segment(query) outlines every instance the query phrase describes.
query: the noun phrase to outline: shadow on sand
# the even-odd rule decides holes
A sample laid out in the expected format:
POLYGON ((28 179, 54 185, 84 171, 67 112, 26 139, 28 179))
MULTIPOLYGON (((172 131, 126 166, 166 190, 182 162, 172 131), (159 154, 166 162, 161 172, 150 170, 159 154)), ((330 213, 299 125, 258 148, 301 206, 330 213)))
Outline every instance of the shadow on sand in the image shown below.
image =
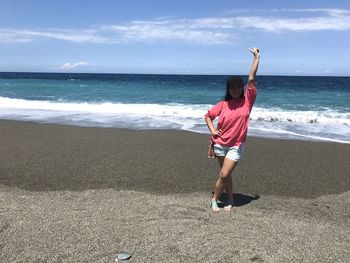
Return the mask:
MULTIPOLYGON (((256 194, 252 195, 247 195, 239 193, 234 193, 233 196, 234 203, 234 207, 238 207, 243 206, 250 203, 251 202, 259 199, 260 197, 260 196, 256 194)), ((219 207, 223 207, 224 206, 226 201, 227 201, 227 193, 223 193, 220 197, 218 201, 218 205, 219 207)), ((214 194, 212 191, 212 195, 214 194)))

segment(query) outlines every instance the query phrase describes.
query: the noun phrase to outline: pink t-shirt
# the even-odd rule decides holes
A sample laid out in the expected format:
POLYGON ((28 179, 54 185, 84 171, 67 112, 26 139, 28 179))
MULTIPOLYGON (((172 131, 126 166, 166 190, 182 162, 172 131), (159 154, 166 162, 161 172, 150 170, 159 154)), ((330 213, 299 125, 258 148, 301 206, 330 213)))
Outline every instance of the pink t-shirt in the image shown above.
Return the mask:
POLYGON ((220 136, 213 137, 214 142, 219 144, 223 146, 233 147, 234 146, 238 146, 242 143, 245 142, 247 134, 249 121, 249 116, 257 95, 256 87, 250 88, 246 87, 246 92, 244 98, 234 99, 227 101, 219 101, 216 105, 212 107, 204 117, 208 117, 213 120, 220 115, 217 128, 222 130, 222 135, 220 136))

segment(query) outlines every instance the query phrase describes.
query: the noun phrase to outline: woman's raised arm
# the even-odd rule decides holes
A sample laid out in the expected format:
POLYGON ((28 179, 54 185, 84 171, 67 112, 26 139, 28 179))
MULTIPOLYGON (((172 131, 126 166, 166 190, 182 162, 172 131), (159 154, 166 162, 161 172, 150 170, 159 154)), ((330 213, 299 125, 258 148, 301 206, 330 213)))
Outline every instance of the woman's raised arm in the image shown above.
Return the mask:
POLYGON ((258 48, 255 47, 252 49, 249 48, 249 51, 253 53, 254 57, 252 66, 249 74, 248 83, 248 88, 251 88, 255 86, 255 77, 258 69, 260 56, 260 52, 258 48))

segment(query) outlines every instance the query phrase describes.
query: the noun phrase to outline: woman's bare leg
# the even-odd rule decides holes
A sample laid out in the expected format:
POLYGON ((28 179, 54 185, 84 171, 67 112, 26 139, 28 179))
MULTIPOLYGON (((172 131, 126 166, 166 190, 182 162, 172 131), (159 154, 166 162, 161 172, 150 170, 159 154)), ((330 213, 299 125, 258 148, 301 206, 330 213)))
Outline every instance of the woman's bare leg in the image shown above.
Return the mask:
POLYGON ((220 166, 220 171, 222 167, 224 162, 225 156, 217 156, 218 161, 220 166))
MULTIPOLYGON (((213 199, 217 201, 225 187, 227 192, 227 193, 229 201, 230 202, 232 203, 233 199, 233 191, 232 178, 231 174, 237 164, 237 162, 223 157, 218 157, 224 159, 221 168, 220 172, 219 177, 216 183, 215 188, 213 199)), ((230 210, 232 206, 231 204, 231 207, 226 207, 228 208, 224 210, 230 210)), ((219 158, 219 162, 220 164, 220 160, 219 158)))
POLYGON ((232 171, 231 173, 227 178, 225 181, 225 187, 227 194, 227 202, 224 208, 225 211, 230 211, 233 205, 233 188, 232 171))
MULTIPOLYGON (((226 193, 231 192, 232 194, 227 196, 230 196, 229 200, 233 199, 230 197, 233 196, 233 183, 232 176, 228 177, 228 180, 225 180, 224 183, 224 187, 222 192, 225 192, 226 190, 226 193)), ((222 156, 218 157, 218 161, 220 166, 220 170, 222 169, 225 157, 224 156, 220 157, 222 156)), ((220 196, 219 197, 220 199, 220 196)))
MULTIPOLYGON (((222 169, 225 157, 226 156, 221 156, 217 158, 219 159, 218 160, 220 167, 220 172, 221 170, 222 169)), ((226 191, 226 186, 225 181, 223 181, 224 187, 223 185, 223 189, 222 191, 218 197, 219 199, 222 194, 223 193, 226 191)))
MULTIPOLYGON (((217 201, 221 194, 221 191, 219 195, 215 195, 215 191, 214 190, 214 195, 212 199, 213 199, 212 204, 212 209, 214 212, 218 212, 220 209, 213 205, 213 201, 217 202, 217 201)), ((224 189, 224 184, 223 180, 219 177, 216 183, 215 188, 216 189, 224 189)), ((218 161, 220 166, 220 172, 222 168, 224 162, 225 156, 217 156, 218 161)))

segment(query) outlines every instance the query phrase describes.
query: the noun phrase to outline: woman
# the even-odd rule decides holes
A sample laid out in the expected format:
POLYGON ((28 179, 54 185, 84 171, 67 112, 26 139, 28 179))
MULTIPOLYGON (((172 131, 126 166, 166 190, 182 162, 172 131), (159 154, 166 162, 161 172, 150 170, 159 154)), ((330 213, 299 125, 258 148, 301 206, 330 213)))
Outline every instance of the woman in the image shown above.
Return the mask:
POLYGON ((233 204, 233 191, 232 178, 231 174, 237 165, 242 155, 247 133, 249 118, 251 110, 256 98, 256 91, 255 78, 259 63, 260 53, 258 48, 248 49, 255 55, 249 76, 245 96, 244 93, 244 86, 243 81, 240 77, 234 76, 229 77, 227 81, 226 95, 224 100, 219 102, 209 110, 205 117, 207 125, 212 135, 212 140, 214 144, 214 151, 218 159, 220 166, 220 170, 219 177, 216 183, 213 197, 211 201, 211 207, 214 212, 220 211, 217 202, 223 190, 226 190, 228 198, 224 208, 225 211, 231 211, 233 204), (216 130, 214 127, 212 121, 220 115, 216 130))

